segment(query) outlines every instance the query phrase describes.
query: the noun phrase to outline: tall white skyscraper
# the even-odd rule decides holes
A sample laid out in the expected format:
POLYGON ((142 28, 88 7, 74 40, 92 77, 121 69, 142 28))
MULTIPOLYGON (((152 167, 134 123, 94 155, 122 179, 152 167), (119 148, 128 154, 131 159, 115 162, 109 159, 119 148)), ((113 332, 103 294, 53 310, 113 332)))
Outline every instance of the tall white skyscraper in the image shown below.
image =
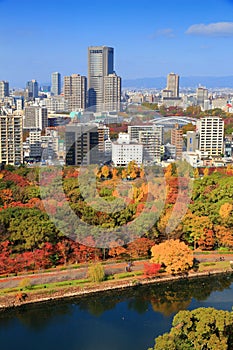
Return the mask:
POLYGON ((94 107, 95 111, 99 111, 103 108, 104 98, 104 77, 114 73, 114 50, 112 47, 100 46, 92 46, 88 48, 88 103, 89 107, 94 107))
POLYGON ((60 95, 61 93, 61 74, 58 72, 54 72, 53 74, 52 72, 51 79, 51 93, 56 96, 60 95))

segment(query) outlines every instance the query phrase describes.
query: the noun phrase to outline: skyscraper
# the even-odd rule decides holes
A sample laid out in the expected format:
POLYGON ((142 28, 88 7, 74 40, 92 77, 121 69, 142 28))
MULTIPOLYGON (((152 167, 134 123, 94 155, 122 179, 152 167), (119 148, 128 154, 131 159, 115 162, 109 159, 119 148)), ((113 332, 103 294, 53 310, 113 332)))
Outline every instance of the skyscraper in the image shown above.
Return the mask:
POLYGON ((65 76, 64 79, 64 94, 65 100, 67 100, 68 101, 69 111, 73 111, 86 108, 86 104, 87 84, 87 80, 85 76, 82 76, 78 74, 73 74, 70 76, 65 76))
MULTIPOLYGON (((208 100, 208 89, 207 89, 203 87, 198 87, 196 91, 197 105, 201 106, 202 110, 206 110, 205 109, 206 102, 210 102, 208 100)), ((208 106, 208 103, 207 104, 208 106)))
POLYGON ((104 77, 104 104, 103 108, 107 111, 118 111, 120 110, 121 96, 121 78, 114 73, 115 74, 110 74, 104 77))
POLYGON ((51 79, 51 93, 56 96, 60 95, 61 93, 61 74, 58 72, 54 72, 53 74, 52 72, 51 79))
POLYGON ((179 75, 178 75, 174 73, 169 73, 167 77, 167 86, 166 90, 170 91, 171 93, 171 97, 179 97, 179 75))
POLYGON ((9 82, 5 81, 0 81, 0 99, 5 99, 3 98, 9 96, 9 82))
POLYGON ((38 82, 35 80, 30 80, 32 81, 28 81, 26 85, 26 91, 28 95, 29 98, 36 98, 38 97, 38 93, 39 89, 38 82))
POLYGON ((88 48, 88 103, 89 107, 93 107, 97 111, 101 111, 104 100, 104 77, 114 73, 114 50, 112 47, 100 46, 92 46, 88 48))

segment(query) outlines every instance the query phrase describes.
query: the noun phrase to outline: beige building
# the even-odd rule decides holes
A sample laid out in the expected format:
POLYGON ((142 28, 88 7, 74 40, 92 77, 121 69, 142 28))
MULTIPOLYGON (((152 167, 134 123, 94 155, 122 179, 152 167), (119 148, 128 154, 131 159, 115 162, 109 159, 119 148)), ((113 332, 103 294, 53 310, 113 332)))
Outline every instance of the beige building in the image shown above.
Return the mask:
POLYGON ((23 130, 22 123, 23 125, 23 120, 22 116, 5 115, 7 116, 0 116, 0 163, 6 164, 17 165, 23 163, 23 130))
POLYGON ((115 74, 110 74, 104 77, 104 109, 107 111, 120 111, 121 95, 121 78, 114 73, 115 74))
POLYGON ((64 79, 64 97, 68 102, 68 107, 70 112, 75 111, 86 108, 87 88, 87 80, 85 76, 82 76, 78 74, 73 74, 70 76, 65 76, 64 79))
POLYGON ((180 125, 176 124, 174 129, 172 129, 171 134, 171 144, 175 146, 176 148, 176 158, 181 159, 182 155, 183 145, 183 132, 181 128, 179 130, 179 126, 180 125))

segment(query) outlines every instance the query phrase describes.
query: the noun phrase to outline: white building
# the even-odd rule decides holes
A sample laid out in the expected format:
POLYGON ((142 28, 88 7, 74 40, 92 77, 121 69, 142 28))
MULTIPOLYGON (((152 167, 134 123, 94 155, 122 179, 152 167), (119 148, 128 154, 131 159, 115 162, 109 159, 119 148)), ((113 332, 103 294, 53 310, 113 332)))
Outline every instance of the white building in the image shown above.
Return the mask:
POLYGON ((212 156, 221 155, 223 152, 224 130, 224 122, 222 118, 216 117, 204 117, 199 120, 197 124, 197 128, 199 135, 199 149, 202 155, 207 154, 209 155, 207 156, 212 156))
POLYGON ((129 137, 129 135, 125 133, 120 133, 119 135, 119 139, 115 142, 112 143, 112 160, 115 166, 125 166, 132 161, 135 161, 138 165, 142 164, 143 160, 143 145, 136 142, 130 142, 129 137))

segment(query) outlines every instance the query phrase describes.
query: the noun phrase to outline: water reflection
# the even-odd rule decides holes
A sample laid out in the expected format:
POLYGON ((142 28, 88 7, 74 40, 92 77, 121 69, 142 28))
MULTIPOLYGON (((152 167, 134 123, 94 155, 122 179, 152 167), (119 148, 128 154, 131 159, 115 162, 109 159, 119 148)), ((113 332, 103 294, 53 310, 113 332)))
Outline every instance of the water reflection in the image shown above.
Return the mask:
POLYGON ((212 277, 206 279, 180 280, 182 281, 146 286, 136 287, 126 291, 114 292, 110 292, 89 297, 78 298, 61 302, 28 306, 4 312, 0 312, 0 328, 5 328, 9 326, 13 320, 17 319, 23 326, 33 330, 43 329, 56 320, 61 319, 65 316, 72 316, 74 309, 81 312, 85 312, 98 318, 106 312, 115 309, 118 304, 125 303, 128 310, 136 313, 142 315, 148 311, 151 305, 153 312, 158 312, 167 317, 172 315, 182 309, 187 309, 193 298, 199 301, 203 301, 207 299, 213 291, 223 291, 230 288, 233 281, 233 276, 224 276, 212 277))

